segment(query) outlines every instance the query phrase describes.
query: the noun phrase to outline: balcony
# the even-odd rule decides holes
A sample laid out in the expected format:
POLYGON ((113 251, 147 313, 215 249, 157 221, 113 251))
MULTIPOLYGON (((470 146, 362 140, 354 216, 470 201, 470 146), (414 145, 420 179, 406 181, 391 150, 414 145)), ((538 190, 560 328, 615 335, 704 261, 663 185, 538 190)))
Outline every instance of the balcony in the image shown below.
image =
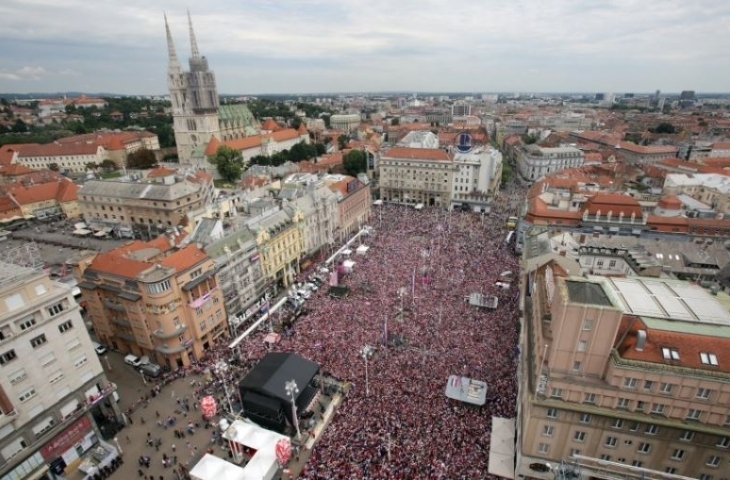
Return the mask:
POLYGON ((128 319, 119 317, 113 317, 112 319, 111 317, 111 322, 119 326, 131 328, 131 324, 128 319))
POLYGON ((195 299, 188 303, 188 306, 192 308, 199 308, 212 298, 212 293, 218 287, 214 287, 203 295, 195 299))
POLYGON ((125 311, 125 310, 124 306, 120 304, 107 299, 103 299, 103 303, 106 307, 116 311, 121 311, 121 312, 125 311))
POLYGON ((115 331, 115 336, 121 339, 131 342, 136 343, 136 340, 134 336, 130 333, 122 331, 117 331, 116 333, 115 331))
POLYGON ((187 325, 181 324, 171 331, 165 331, 161 329, 156 329, 158 330, 153 331, 153 337, 160 339, 165 340, 176 337, 186 330, 188 329, 187 325))

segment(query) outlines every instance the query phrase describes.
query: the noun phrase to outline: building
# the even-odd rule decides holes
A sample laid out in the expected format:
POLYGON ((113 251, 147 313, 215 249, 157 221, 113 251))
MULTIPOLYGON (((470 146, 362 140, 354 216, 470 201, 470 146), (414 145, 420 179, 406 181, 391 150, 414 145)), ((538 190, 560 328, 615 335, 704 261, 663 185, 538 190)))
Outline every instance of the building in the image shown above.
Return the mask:
POLYGON ((330 129, 341 130, 349 133, 357 129, 361 122, 360 114, 335 114, 330 116, 330 129))
POLYGON ((153 133, 145 131, 109 131, 101 130, 93 133, 78 135, 57 139, 56 142, 62 145, 98 145, 104 148, 105 158, 114 162, 120 168, 127 166, 127 160, 129 155, 141 149, 146 149, 152 151, 156 151, 160 150, 159 140, 157 135, 153 133))
POLYGON ((705 174, 701 173, 685 174, 687 173, 675 173, 666 175, 663 190, 663 194, 675 196, 684 194, 704 204, 719 213, 726 214, 730 214, 730 177, 722 174, 712 173, 705 174))
POLYGON ((295 276, 299 271, 301 258, 304 251, 303 218, 302 212, 296 211, 291 217, 285 210, 279 210, 274 213, 251 221, 249 225, 254 233, 257 247, 260 257, 261 267, 267 279, 267 288, 275 292, 280 288, 287 288, 293 283, 295 276))
POLYGON ((561 147, 545 148, 533 144, 531 145, 521 145, 518 149, 516 156, 516 163, 521 176, 525 179, 534 181, 548 174, 561 171, 567 168, 572 168, 579 167, 583 164, 584 156, 582 151, 574 147, 561 147))
MULTIPOLYGON (((318 252, 324 247, 332 244, 339 234, 338 223, 341 200, 340 195, 328 188, 324 181, 319 180, 301 187, 301 195, 293 200, 285 202, 282 207, 291 217, 298 211, 303 215, 303 239, 304 243, 303 252, 304 257, 310 257, 318 252)), ((362 207, 358 201, 356 207, 362 207)))
POLYGON ((453 189, 453 178, 457 168, 448 152, 440 149, 428 149, 395 147, 381 153, 379 168, 380 182, 380 197, 385 201, 410 204, 414 205, 419 204, 447 207, 451 204, 451 193, 453 189))
POLYGON ((174 369, 190 365, 195 359, 200 359, 217 338, 228 333, 228 329, 222 293, 218 285, 215 262, 196 244, 186 244, 184 237, 176 231, 168 235, 162 235, 148 242, 134 241, 107 252, 94 254, 73 260, 75 275, 95 331, 101 343, 118 351, 148 357, 158 364, 174 369))
POLYGON ((16 162, 33 169, 56 169, 61 172, 68 173, 84 173, 87 169, 87 164, 100 164, 109 157, 103 146, 95 143, 61 143, 56 141, 48 144, 31 144, 19 146, 16 158, 16 162))
POLYGON ((709 146, 711 150, 708 157, 726 157, 724 158, 730 157, 730 142, 714 142, 709 146))
POLYGON ((37 248, 33 243, 17 249, 4 251, 0 267, 0 356, 0 364, 3 374, 0 378, 0 475, 4 479, 48 477, 43 474, 62 457, 70 462, 98 444, 99 430, 93 417, 104 417, 108 412, 120 419, 120 413, 112 395, 115 387, 106 378, 88 334, 78 306, 68 286, 51 280, 43 270, 37 248))
POLYGON ((181 224, 187 213, 210 203, 214 197, 214 188, 211 175, 202 171, 192 171, 180 170, 164 176, 151 178, 136 174, 131 174, 124 178, 109 180, 92 180, 85 182, 77 194, 80 211, 89 226, 111 228, 118 233, 135 231, 139 234, 150 236, 181 224))
POLYGON ((599 470, 630 473, 629 478, 640 478, 650 470, 706 480, 722 475, 728 459, 730 416, 729 400, 730 368, 722 355, 730 345, 730 314, 724 305, 701 287, 683 281, 637 277, 624 278, 576 276, 568 261, 558 256, 544 255, 527 260, 525 274, 525 314, 521 337, 522 358, 518 405, 516 478, 554 478, 555 472, 538 472, 529 467, 538 463, 556 465, 568 463, 582 475, 596 477, 599 470))
POLYGON ((47 219, 62 216, 69 218, 78 218, 81 212, 77 203, 79 186, 64 177, 44 183, 25 185, 17 185, 8 189, 8 194, 20 207, 23 215, 29 218, 47 219))
POLYGON ((453 188, 451 195, 451 206, 466 208, 473 211, 482 212, 489 211, 492 198, 498 191, 501 183, 502 171, 502 154, 497 150, 491 147, 478 147, 468 152, 455 152, 453 162, 459 168, 454 171, 453 188))
POLYGON ((396 145, 400 147, 411 148, 439 149, 439 139, 437 135, 430 131, 415 130, 407 133, 396 145))
POLYGON ((362 226, 367 224, 370 215, 372 200, 370 183, 366 176, 361 174, 356 178, 345 175, 331 174, 324 177, 325 184, 335 193, 337 200, 336 226, 337 230, 336 238, 343 239, 359 231, 362 226))
POLYGON ((189 61, 189 71, 184 71, 179 63, 166 16, 165 21, 168 51, 168 64, 167 81, 172 105, 173 125, 180 164, 189 164, 194 150, 200 146, 206 146, 213 136, 221 140, 239 138, 256 133, 254 128, 255 122, 253 116, 246 106, 241 104, 232 104, 220 105, 215 75, 209 67, 207 57, 200 55, 190 16, 188 14, 188 22, 191 50, 191 57, 189 61))
POLYGON ((309 145, 310 137, 303 125, 297 130, 292 128, 282 129, 266 133, 251 135, 246 137, 221 141, 215 136, 211 137, 205 148, 193 152, 192 162, 198 167, 206 167, 210 169, 212 164, 208 161, 208 157, 214 157, 219 147, 226 146, 240 152, 245 163, 249 162, 251 158, 262 155, 269 157, 284 150, 288 150, 297 144, 303 142, 309 145))

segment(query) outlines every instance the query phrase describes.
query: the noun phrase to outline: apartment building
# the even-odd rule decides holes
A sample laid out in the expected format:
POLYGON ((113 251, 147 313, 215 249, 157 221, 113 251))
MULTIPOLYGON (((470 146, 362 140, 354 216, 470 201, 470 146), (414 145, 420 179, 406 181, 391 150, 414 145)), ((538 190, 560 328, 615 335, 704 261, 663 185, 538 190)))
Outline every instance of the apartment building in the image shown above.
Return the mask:
POLYGON ((663 190, 663 193, 667 195, 686 195, 702 203, 706 209, 711 209, 723 214, 730 214, 730 177, 723 174, 713 173, 695 173, 691 174, 681 173, 666 174, 663 190))
POLYGON ((141 232, 151 236, 162 232, 171 227, 178 226, 189 211, 196 210, 212 202, 215 193, 211 174, 201 171, 192 171, 180 170, 164 176, 150 178, 135 174, 122 179, 106 180, 91 180, 85 183, 77 193, 79 208, 85 220, 89 226, 141 232))
POLYGON ((20 146, 16 158, 17 163, 33 169, 53 168, 65 173, 82 173, 86 171, 88 163, 100 164, 109 157, 103 146, 95 143, 74 143, 68 144, 55 142, 48 144, 30 144, 20 146))
POLYGON ((31 244, 17 249, 4 251, 0 267, 0 381, 0 476, 4 479, 49 478, 44 476, 50 465, 60 462, 70 463, 98 444, 99 433, 94 417, 104 417, 110 413, 120 419, 120 412, 112 396, 115 386, 108 382, 93 347, 77 305, 68 286, 52 281, 42 268, 35 245, 31 244))
POLYGON ((72 260, 75 275, 90 318, 101 343, 118 351, 139 356, 146 355, 155 362, 173 369, 189 365, 193 360, 200 359, 217 338, 228 332, 223 297, 217 279, 215 262, 197 245, 187 243, 183 235, 176 232, 170 235, 163 235, 148 242, 134 241, 109 251, 72 260))
POLYGON ((447 207, 452 203, 451 193, 453 189, 453 178, 459 167, 453 163, 451 155, 444 150, 436 149, 394 147, 381 154, 379 169, 380 175, 380 197, 385 201, 410 204, 414 205, 419 204, 447 207))
POLYGON ((23 215, 32 218, 44 219, 62 216, 69 218, 77 218, 80 214, 77 200, 79 186, 64 177, 46 182, 13 186, 8 189, 8 194, 20 207, 23 215))
POLYGON ((579 167, 583 164, 584 159, 584 155, 582 151, 573 147, 542 147, 534 145, 522 145, 517 149, 516 156, 516 163, 519 171, 522 177, 528 180, 536 180, 548 174, 558 172, 565 169, 579 167))
MULTIPOLYGON (((338 236, 338 216, 340 204, 340 198, 335 192, 326 186, 321 180, 303 187, 303 195, 285 204, 282 208, 292 217, 298 210, 303 215, 303 239, 304 243, 303 252, 304 256, 310 256, 316 253, 323 247, 331 244, 338 236)), ((362 208, 361 202, 356 202, 354 206, 362 208)), ((371 202, 367 201, 368 207, 371 202)))
POLYGON ((330 174, 324 177, 324 181, 330 190, 335 193, 337 200, 336 221, 336 238, 343 239, 357 232, 369 219, 372 201, 370 183, 366 176, 361 174, 356 178, 345 175, 330 174))
POLYGON ((248 224, 254 233, 262 269, 267 279, 267 288, 286 288, 293 283, 295 276, 299 271, 299 263, 304 250, 303 222, 304 218, 302 213, 297 210, 291 217, 285 210, 280 210, 270 215, 252 221, 248 224))
POLYGON ((524 281, 525 317, 520 339, 522 355, 517 428, 517 477, 553 479, 556 472, 539 472, 529 466, 570 464, 570 470, 584 476, 603 476, 608 472, 625 474, 621 478, 641 478, 650 472, 709 480, 725 477, 730 459, 730 367, 724 355, 730 345, 730 313, 720 301, 697 285, 677 280, 637 277, 630 278, 577 276, 564 257, 547 255, 529 262, 524 281))
POLYGON ((498 191, 501 183, 502 169, 502 153, 491 147, 478 147, 469 152, 463 153, 459 152, 454 154, 454 164, 459 168, 454 171, 452 198, 451 207, 465 207, 472 211, 481 212, 489 211, 492 198, 498 191))

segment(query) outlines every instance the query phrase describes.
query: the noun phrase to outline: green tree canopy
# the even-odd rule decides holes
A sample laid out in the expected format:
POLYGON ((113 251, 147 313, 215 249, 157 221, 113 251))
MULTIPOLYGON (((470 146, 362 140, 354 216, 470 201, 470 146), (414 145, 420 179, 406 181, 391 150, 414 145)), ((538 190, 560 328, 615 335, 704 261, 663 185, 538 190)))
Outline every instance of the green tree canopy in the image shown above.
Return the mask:
POLYGON ((104 159, 99 165, 103 170, 108 171, 114 171, 118 169, 118 168, 115 162, 109 159, 104 159))
POLYGON ((127 160, 127 167, 134 169, 145 169, 153 167, 157 163, 155 155, 150 149, 142 148, 128 155, 127 160))
POLYGON ((224 145, 218 148, 214 156, 209 157, 209 161, 215 165, 216 165, 218 172, 227 182, 234 183, 240 180, 241 176, 244 171, 244 164, 242 155, 240 151, 231 148, 224 145))
POLYGON ((662 134, 673 134, 677 132, 676 128, 670 123, 668 122, 660 122, 653 130, 649 129, 655 133, 662 134))
POLYGON ((342 134, 337 139, 339 151, 345 148, 349 142, 349 137, 346 135, 342 134))
POLYGON ((352 150, 343 156, 343 166, 346 172, 350 175, 355 176, 359 173, 367 172, 367 161, 366 154, 361 150, 352 150))
POLYGON ((59 171, 59 166, 57 163, 53 162, 48 165, 48 168, 53 171, 59 171))

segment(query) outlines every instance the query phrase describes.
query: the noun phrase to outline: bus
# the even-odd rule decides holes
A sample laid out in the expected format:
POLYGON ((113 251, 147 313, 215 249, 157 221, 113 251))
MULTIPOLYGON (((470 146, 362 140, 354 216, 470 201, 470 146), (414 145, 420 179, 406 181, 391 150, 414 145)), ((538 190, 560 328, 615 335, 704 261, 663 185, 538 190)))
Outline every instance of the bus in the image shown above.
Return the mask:
POLYGON ((517 226, 518 221, 518 217, 514 216, 509 216, 511 217, 508 217, 506 224, 508 228, 513 229, 517 226))

